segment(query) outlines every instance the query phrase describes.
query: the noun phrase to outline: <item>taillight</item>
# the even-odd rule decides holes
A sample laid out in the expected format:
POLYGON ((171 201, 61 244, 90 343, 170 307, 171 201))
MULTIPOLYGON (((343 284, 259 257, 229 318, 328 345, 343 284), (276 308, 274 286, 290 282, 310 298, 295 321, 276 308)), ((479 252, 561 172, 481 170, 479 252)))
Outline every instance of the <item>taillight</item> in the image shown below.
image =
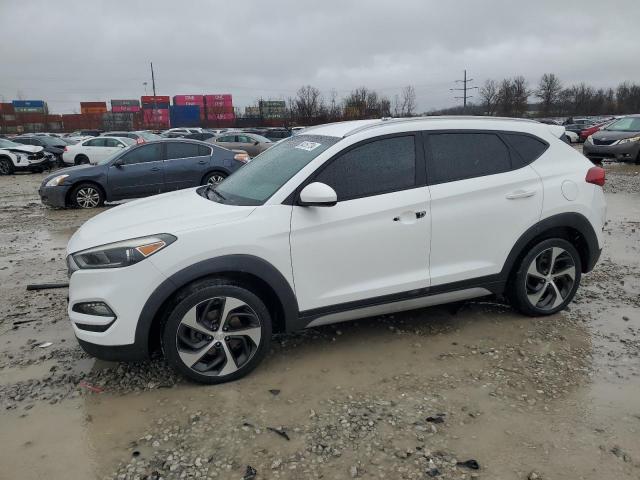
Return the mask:
POLYGON ((66 152, 68 151, 68 146, 65 146, 63 151, 66 152))
POLYGON ((249 155, 246 153, 239 153, 234 156, 234 159, 243 163, 247 163, 249 160, 249 155))
POLYGON ((594 166, 588 170, 585 180, 588 184, 589 183, 601 186, 605 185, 605 170, 600 167, 594 166))
POLYGON ((146 141, 142 138, 140 137, 136 139, 136 143, 139 144, 141 144, 145 142, 146 141))

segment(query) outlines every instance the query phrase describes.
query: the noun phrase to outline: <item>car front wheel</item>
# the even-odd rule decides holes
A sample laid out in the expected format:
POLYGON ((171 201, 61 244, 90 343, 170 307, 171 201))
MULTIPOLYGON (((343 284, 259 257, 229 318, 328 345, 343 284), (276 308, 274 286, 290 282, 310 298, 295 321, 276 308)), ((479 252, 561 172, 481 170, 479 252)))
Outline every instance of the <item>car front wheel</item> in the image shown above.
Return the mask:
POLYGON ((2 158, 1 160, 0 158, 0 175, 8 175, 12 174, 14 170, 14 166, 10 160, 6 158, 2 158))
POLYGON ((565 308, 572 300, 580 283, 581 275, 581 262, 580 255, 572 244, 563 239, 553 238, 541 242, 534 246, 521 261, 510 286, 510 297, 513 304, 522 313, 533 316, 551 315, 565 308))
POLYGON ((227 176, 223 173, 219 172, 213 172, 207 175, 206 175, 203 181, 204 186, 205 185, 217 185, 223 181, 226 177, 227 176))
POLYGON ((178 296, 177 302, 170 314, 163 329, 162 346, 165 357, 175 370, 192 380, 200 383, 215 384, 233 380, 243 377, 258 365, 268 350, 272 330, 269 312, 260 298, 240 285, 224 280, 208 280, 194 285, 178 296))
POLYGON ((76 207, 86 209, 100 207, 104 202, 104 196, 100 188, 93 184, 87 183, 76 186, 71 193, 71 203, 76 207))

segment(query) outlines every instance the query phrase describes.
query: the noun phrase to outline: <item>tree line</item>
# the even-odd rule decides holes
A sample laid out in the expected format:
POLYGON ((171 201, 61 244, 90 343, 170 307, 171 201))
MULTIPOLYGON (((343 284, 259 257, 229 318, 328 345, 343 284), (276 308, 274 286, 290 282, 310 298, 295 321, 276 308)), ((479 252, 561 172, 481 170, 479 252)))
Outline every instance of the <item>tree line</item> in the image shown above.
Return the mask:
MULTIPOLYGON (((544 73, 535 87, 531 87, 523 76, 518 76, 501 80, 487 79, 478 91, 478 101, 468 105, 466 113, 477 115, 493 115, 513 117, 539 117, 627 114, 640 112, 640 84, 624 81, 614 88, 596 88, 583 82, 576 84, 565 86, 554 73, 544 73)), ((442 114, 462 114, 462 106, 438 111, 442 114)))

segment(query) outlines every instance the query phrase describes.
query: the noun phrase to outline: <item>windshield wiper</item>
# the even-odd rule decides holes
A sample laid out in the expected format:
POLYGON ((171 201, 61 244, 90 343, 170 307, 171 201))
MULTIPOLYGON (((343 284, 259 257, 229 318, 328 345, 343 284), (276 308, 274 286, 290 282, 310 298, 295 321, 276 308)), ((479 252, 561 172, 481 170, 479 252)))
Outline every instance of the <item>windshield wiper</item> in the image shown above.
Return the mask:
POLYGON ((213 193, 221 199, 226 201, 226 197, 219 192, 213 184, 207 184, 206 189, 205 187, 205 192, 211 192, 213 193))

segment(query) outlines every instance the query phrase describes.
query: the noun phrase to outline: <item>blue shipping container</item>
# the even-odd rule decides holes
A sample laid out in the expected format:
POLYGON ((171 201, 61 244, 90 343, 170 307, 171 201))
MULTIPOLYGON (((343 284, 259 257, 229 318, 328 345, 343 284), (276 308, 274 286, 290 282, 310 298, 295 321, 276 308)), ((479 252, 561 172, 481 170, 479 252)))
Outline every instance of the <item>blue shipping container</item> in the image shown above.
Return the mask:
POLYGON ((12 103, 15 109, 16 108, 44 108, 45 104, 46 103, 42 100, 13 100, 12 103))
POLYGON ((200 107, 196 105, 191 106, 174 106, 170 107, 170 123, 172 127, 196 127, 200 125, 200 107))

